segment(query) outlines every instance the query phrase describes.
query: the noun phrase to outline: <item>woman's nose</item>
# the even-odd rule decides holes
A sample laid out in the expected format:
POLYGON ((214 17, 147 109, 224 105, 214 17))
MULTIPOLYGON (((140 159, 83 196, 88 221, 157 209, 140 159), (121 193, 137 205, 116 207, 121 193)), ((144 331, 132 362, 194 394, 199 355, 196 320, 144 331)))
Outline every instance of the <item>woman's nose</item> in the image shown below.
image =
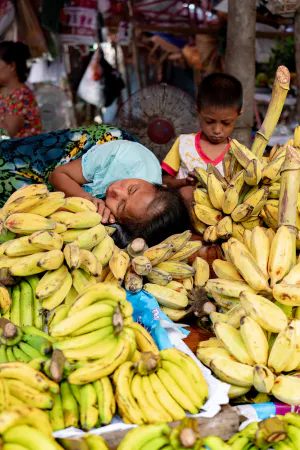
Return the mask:
POLYGON ((122 188, 116 186, 116 188, 115 186, 112 192, 113 197, 116 199, 122 199, 123 197, 123 192, 122 188))

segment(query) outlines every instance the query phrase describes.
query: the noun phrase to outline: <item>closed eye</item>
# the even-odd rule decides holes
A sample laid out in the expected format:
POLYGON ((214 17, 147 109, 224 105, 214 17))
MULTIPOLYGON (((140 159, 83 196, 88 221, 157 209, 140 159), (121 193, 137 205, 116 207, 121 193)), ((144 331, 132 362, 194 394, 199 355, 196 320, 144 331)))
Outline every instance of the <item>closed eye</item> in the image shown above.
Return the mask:
POLYGON ((124 211, 125 205, 125 200, 121 200, 118 205, 117 207, 117 211, 120 213, 122 211, 124 211))

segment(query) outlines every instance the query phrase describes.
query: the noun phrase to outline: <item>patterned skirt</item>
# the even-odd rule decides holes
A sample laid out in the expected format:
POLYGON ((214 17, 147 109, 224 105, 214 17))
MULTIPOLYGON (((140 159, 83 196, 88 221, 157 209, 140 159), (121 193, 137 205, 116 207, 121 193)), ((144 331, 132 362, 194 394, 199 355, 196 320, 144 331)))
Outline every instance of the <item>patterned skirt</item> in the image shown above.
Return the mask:
POLYGON ((50 173, 58 166, 67 163, 80 157, 94 145, 120 139, 134 141, 138 140, 128 132, 109 125, 91 126, 72 129, 61 130, 30 137, 18 139, 12 139, 0 141, 0 209, 12 193, 26 184, 45 183, 51 189, 48 180, 50 173))

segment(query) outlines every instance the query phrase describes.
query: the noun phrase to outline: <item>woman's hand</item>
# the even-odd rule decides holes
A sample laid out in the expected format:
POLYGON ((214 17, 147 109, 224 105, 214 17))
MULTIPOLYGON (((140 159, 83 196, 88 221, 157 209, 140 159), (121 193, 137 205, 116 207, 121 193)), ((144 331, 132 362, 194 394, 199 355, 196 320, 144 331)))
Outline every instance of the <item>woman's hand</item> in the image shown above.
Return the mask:
POLYGON ((112 214, 111 212, 106 206, 105 202, 101 199, 96 198, 91 196, 87 197, 85 197, 89 200, 97 207, 97 212, 102 216, 102 220, 101 221, 103 224, 108 223, 115 223, 115 218, 112 214))

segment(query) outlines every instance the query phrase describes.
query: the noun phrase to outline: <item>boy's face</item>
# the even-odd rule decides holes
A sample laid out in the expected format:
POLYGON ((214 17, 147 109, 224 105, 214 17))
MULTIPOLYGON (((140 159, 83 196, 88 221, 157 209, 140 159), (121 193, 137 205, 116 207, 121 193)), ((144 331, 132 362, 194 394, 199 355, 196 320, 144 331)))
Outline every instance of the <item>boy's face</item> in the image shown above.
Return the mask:
POLYGON ((219 108, 212 106, 206 106, 199 110, 196 106, 200 118, 203 134, 207 137, 210 142, 215 145, 223 143, 231 134, 237 120, 240 114, 236 107, 219 108))

